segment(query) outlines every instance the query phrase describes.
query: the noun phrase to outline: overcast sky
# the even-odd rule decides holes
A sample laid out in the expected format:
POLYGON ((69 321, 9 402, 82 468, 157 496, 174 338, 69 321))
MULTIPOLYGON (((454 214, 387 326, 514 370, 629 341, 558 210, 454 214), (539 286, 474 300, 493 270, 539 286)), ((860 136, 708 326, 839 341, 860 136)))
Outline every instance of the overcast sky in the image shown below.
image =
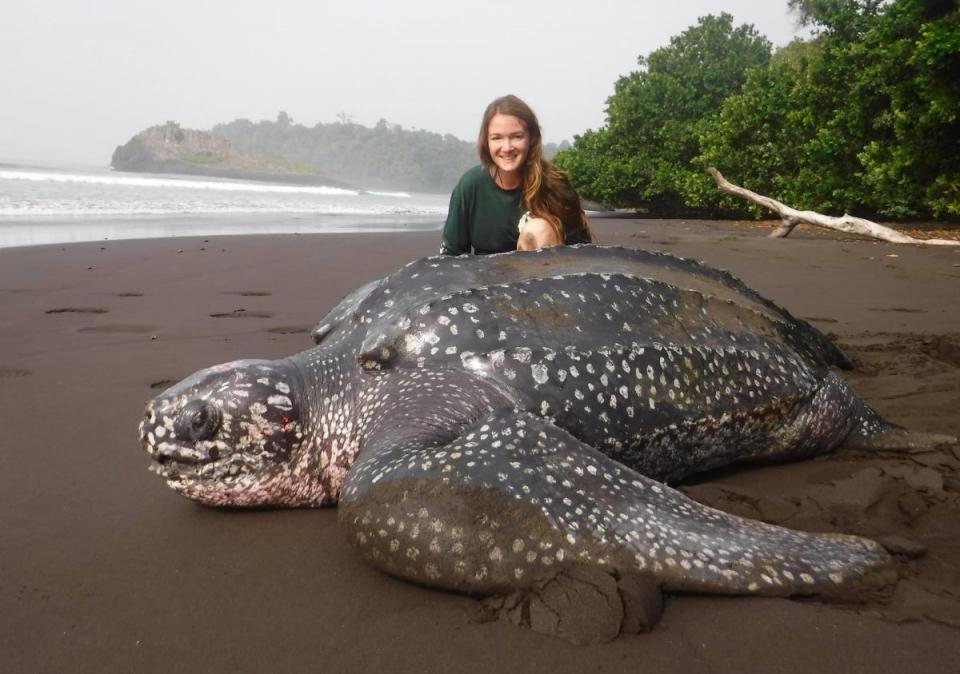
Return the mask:
POLYGON ((484 106, 495 97, 511 92, 527 100, 539 115, 546 141, 557 142, 604 123, 604 105, 618 77, 636 69, 636 58, 662 46, 704 14, 732 13, 736 23, 751 23, 778 47, 799 35, 785 0, 590 0, 491 0, 462 3, 455 0, 331 1, 166 0, 158 3, 135 0, 3 0, 0 9, 0 158, 107 165, 114 147, 149 126, 173 119, 185 127, 207 129, 219 121, 274 119, 280 109, 307 126, 335 121, 341 112, 364 126, 380 120, 474 140, 484 106))

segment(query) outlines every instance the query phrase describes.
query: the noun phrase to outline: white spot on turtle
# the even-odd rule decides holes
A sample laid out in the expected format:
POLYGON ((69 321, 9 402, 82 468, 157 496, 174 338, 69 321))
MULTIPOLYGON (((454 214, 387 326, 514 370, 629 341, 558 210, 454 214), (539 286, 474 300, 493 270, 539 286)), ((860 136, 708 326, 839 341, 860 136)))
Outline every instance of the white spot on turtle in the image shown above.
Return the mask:
POLYGON ((537 363, 532 365, 531 368, 532 377, 537 384, 545 384, 548 380, 548 369, 542 364, 537 363))
POLYGON ((270 396, 267 401, 270 405, 282 410, 292 410, 292 402, 287 396, 279 395, 270 396))

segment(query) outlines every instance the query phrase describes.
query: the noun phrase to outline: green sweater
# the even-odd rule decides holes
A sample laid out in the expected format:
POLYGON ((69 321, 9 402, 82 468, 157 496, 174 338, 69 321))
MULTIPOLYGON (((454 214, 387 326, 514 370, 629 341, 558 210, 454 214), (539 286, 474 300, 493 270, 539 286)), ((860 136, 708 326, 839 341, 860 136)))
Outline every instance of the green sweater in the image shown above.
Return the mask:
MULTIPOLYGON (((455 255, 468 253, 487 254, 516 250, 518 235, 518 225, 522 212, 521 205, 522 191, 520 187, 510 190, 501 189, 483 166, 476 166, 465 173, 453 190, 442 238, 441 253, 455 255)), ((573 188, 568 185, 571 209, 563 223, 566 244, 588 243, 589 239, 581 227, 579 219, 579 201, 573 188)))

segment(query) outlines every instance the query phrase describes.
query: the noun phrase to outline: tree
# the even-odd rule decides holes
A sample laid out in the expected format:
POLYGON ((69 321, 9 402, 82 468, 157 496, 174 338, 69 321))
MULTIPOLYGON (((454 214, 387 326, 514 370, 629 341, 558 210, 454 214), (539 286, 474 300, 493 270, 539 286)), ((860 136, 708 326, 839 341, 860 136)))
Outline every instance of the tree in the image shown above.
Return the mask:
POLYGON ((614 93, 607 101, 607 123, 605 127, 576 137, 572 149, 557 153, 556 162, 569 172, 575 185, 585 197, 610 205, 674 209, 682 207, 687 195, 708 193, 709 179, 689 164, 699 153, 699 129, 717 114, 723 99, 741 88, 750 69, 765 66, 770 57, 771 44, 750 25, 734 27, 732 16, 725 14, 701 17, 697 24, 672 39, 670 45, 638 59, 640 69, 617 80, 614 93))
POLYGON ((809 42, 796 42, 776 53, 766 70, 753 70, 741 91, 727 98, 714 122, 701 129, 702 152, 695 162, 701 167, 713 165, 737 180, 802 208, 898 218, 960 215, 960 85, 954 74, 960 70, 960 13, 954 4, 908 0, 886 3, 851 0, 811 0, 803 3, 808 22, 815 27, 816 37, 809 42))
MULTIPOLYGON (((834 188, 832 178, 840 175, 842 184, 850 167, 837 153, 822 167, 811 159, 819 153, 816 148, 834 148, 828 117, 835 104, 836 95, 813 84, 817 67, 812 62, 821 58, 821 48, 813 43, 797 41, 776 52, 767 68, 752 71, 741 91, 725 100, 718 115, 700 129, 701 154, 693 161, 698 168, 713 166, 759 192, 773 195, 802 207, 810 207, 810 195, 818 193, 817 208, 828 211, 834 206, 830 203, 834 188)), ((719 203, 728 212, 736 212, 741 207, 728 198, 719 203)))
POLYGON ((866 142, 857 155, 862 168, 865 199, 893 215, 960 216, 960 77, 960 9, 955 2, 904 0, 891 6, 876 27, 865 36, 861 49, 869 58, 871 67, 863 71, 863 90, 869 87, 884 96, 884 104, 870 120, 877 133, 866 142))
POLYGON ((800 24, 804 26, 813 26, 819 29, 826 28, 834 32, 853 29, 863 18, 876 16, 882 7, 889 0, 788 0, 788 8, 798 15, 800 24))

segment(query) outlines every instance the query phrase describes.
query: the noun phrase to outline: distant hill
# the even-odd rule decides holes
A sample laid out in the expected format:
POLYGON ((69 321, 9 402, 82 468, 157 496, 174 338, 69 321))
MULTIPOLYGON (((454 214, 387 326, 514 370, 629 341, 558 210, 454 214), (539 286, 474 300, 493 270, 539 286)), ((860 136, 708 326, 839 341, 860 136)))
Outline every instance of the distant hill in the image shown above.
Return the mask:
MULTIPOLYGON (((443 135, 421 129, 409 130, 381 119, 372 129, 347 120, 310 127, 295 123, 285 112, 280 112, 276 120, 255 122, 243 119, 216 125, 210 132, 184 129, 173 121, 146 130, 115 150, 111 165, 120 170, 182 173, 328 185, 353 185, 369 189, 387 189, 437 193, 448 193, 465 171, 479 162, 474 144, 447 134, 443 135)), ((569 143, 545 144, 544 153, 549 158, 569 143)))
MULTIPOLYGON (((213 132, 230 140, 243 153, 274 156, 302 162, 316 167, 324 173, 371 189, 400 189, 419 192, 448 193, 467 169, 479 163, 474 143, 461 140, 450 134, 441 134, 420 129, 406 129, 381 119, 372 129, 347 120, 310 127, 295 123, 285 112, 280 112, 276 121, 261 121, 256 123, 243 119, 214 126, 213 132)), ((565 141, 559 145, 549 143, 544 145, 544 154, 549 158, 570 144, 565 141)))
POLYGON ((253 122, 243 119, 216 125, 212 132, 227 139, 242 153, 275 156, 308 164, 328 175, 371 189, 399 189, 412 191, 442 193, 449 191, 464 172, 479 161, 474 146, 449 134, 443 135, 423 130, 408 130, 381 119, 373 128, 345 121, 308 127, 295 123, 282 111, 276 121, 253 122))
POLYGON ((325 175, 317 168, 304 163, 266 156, 247 155, 237 151, 227 139, 211 132, 182 128, 177 123, 169 121, 165 124, 151 127, 139 133, 124 145, 116 147, 111 160, 111 166, 118 170, 138 172, 176 173, 253 180, 341 187, 351 187, 342 181, 325 175))

